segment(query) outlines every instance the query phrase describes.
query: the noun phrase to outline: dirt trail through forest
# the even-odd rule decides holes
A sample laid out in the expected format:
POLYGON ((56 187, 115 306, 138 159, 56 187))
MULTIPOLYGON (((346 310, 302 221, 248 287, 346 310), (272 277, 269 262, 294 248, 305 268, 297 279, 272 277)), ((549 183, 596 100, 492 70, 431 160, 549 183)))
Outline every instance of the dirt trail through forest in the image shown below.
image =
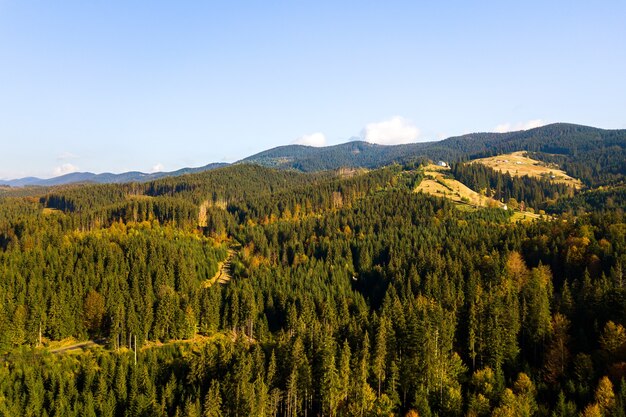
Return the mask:
POLYGON ((225 284, 229 282, 232 278, 230 273, 231 261, 236 252, 233 248, 228 249, 228 254, 226 258, 223 262, 218 263, 218 270, 216 274, 210 279, 204 282, 203 287, 209 287, 216 283, 225 284))
POLYGON ((52 349, 48 352, 56 354, 68 352, 74 350, 83 349, 96 346, 99 344, 94 340, 87 340, 89 341, 78 342, 70 345, 64 346, 58 348, 52 349))

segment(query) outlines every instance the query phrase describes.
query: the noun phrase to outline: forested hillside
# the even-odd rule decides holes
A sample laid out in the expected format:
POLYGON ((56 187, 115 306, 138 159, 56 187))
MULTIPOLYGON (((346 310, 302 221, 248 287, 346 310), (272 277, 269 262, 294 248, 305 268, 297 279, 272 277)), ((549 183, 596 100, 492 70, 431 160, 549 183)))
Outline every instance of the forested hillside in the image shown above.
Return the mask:
POLYGON ((404 163, 429 159, 435 161, 459 162, 477 158, 524 150, 531 152, 534 158, 556 163, 570 175, 581 180, 588 186, 595 186, 623 181, 626 174, 626 130, 608 130, 563 123, 557 123, 529 130, 504 133, 476 133, 450 138, 437 142, 429 142, 389 146, 385 146, 356 141, 334 146, 319 148, 296 145, 278 147, 246 158, 242 162, 250 162, 272 167, 293 169, 306 172, 351 167, 375 168, 395 163, 404 163))
POLYGON ((299 145, 291 145, 274 148, 246 158, 241 162, 259 164, 271 167, 293 169, 306 172, 335 169, 342 167, 356 167, 375 168, 391 164, 395 162, 400 163, 418 159, 423 159, 427 157, 425 151, 428 145, 423 143, 389 146, 373 144, 361 141, 353 141, 338 145, 325 147, 314 147, 299 145))
MULTIPOLYGON (((413 192, 424 176, 416 163, 365 171, 330 171, 308 174, 241 164, 202 173, 144 183, 69 186, 38 190, 26 197, 2 197, 0 205, 0 415, 15 416, 403 416, 410 412, 422 416, 626 416, 626 290, 623 279, 626 262, 626 225, 623 185, 575 194, 565 186, 538 179, 513 178, 478 165, 455 164, 454 175, 502 199, 551 209, 551 215, 531 222, 512 222, 512 210, 461 208, 447 200, 413 192), (78 353, 53 353, 49 345, 66 337, 97 340, 102 346, 78 353), (228 284, 212 283, 220 262, 228 261, 228 284)), ((601 166, 616 166, 597 182, 611 182, 623 173, 623 162, 609 157, 601 166)), ((494 146, 512 146, 508 141, 494 142, 494 146)), ((576 152, 571 161, 585 160, 576 152)), ((596 183, 592 168, 588 183, 596 183)))
POLYGON ((452 170, 454 177, 472 189, 483 192, 487 196, 506 203, 516 209, 520 204, 537 210, 546 208, 555 203, 559 197, 573 196, 576 190, 567 185, 546 179, 540 179, 527 176, 517 177, 507 172, 503 173, 480 164, 467 164, 459 163, 453 165, 452 170))

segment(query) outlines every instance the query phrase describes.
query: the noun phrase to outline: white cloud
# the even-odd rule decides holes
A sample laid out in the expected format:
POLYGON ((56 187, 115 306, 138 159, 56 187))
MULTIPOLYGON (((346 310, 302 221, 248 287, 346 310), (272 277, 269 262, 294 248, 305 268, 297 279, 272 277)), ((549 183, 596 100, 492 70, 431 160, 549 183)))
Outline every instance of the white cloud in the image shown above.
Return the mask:
POLYGON ((541 119, 535 119, 524 122, 521 122, 513 124, 509 123, 509 122, 497 125, 493 130, 498 133, 512 132, 513 131, 527 130, 543 126, 547 123, 541 119))
POLYGON ((420 130, 408 120, 400 116, 395 116, 389 119, 380 122, 368 123, 362 131, 361 136, 367 142, 386 145, 394 145, 415 142, 418 138, 420 134, 420 130))
POLYGON ((160 163, 156 163, 158 164, 153 165, 150 171, 150 173, 153 173, 162 172, 164 169, 165 168, 163 164, 159 162, 160 163))
POLYGON ((75 154, 70 152, 64 151, 57 156, 57 160, 63 160, 74 159, 78 159, 79 157, 79 156, 75 154))
POLYGON ((291 143, 295 144, 304 145, 308 146, 321 147, 326 145, 326 138, 324 134, 320 132, 316 132, 309 135, 304 135, 296 139, 291 143))
POLYGON ((53 173, 55 176, 59 176, 75 172, 77 172, 79 168, 76 166, 70 163, 66 163, 61 165, 54 168, 53 173))

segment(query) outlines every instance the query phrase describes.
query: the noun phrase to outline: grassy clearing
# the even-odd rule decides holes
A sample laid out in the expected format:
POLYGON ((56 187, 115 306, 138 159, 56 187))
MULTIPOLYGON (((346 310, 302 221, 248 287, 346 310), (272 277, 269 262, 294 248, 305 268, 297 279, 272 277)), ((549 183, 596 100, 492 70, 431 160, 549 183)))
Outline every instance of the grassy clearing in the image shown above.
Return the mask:
MULTIPOLYGON (((207 336, 199 334, 195 334, 193 337, 186 339, 173 339, 165 342, 159 341, 145 341, 139 350, 143 351, 156 348, 161 348, 174 345, 186 345, 197 348, 201 347, 210 342, 228 338, 226 334, 218 332, 210 336, 207 336)), ((131 350, 124 347, 123 349, 131 350)))
POLYGON ((51 341, 44 338, 42 341, 44 343, 39 347, 51 353, 58 354, 79 354, 87 350, 98 349, 103 349, 102 342, 103 341, 85 340, 80 341, 71 337, 56 341, 51 341))
POLYGON ((56 213, 62 213, 62 211, 57 209, 51 208, 47 208, 47 207, 42 209, 42 214, 46 215, 50 215, 56 213))
MULTIPOLYGON (((420 184, 414 189, 414 192, 423 192, 434 196, 446 198, 454 202, 459 210, 466 211, 473 211, 479 208, 490 207, 497 207, 504 208, 504 204, 494 199, 485 196, 476 192, 457 180, 448 176, 449 168, 430 164, 424 168, 424 178, 420 184)), ((540 215, 529 212, 521 212, 515 211, 511 218, 511 222, 530 221, 540 218, 540 215)))
POLYGON ((475 159, 472 163, 480 163, 493 169, 502 172, 508 172, 510 175, 519 177, 524 176, 547 179, 557 183, 562 183, 577 189, 582 188, 582 182, 569 176, 563 171, 556 166, 552 166, 540 161, 535 160, 528 157, 525 151, 516 152, 485 158, 475 159))
POLYGON ((526 222, 536 220, 540 218, 541 216, 537 214, 528 212, 523 212, 515 211, 511 218, 512 223, 513 222, 526 222))
POLYGON ((337 172, 337 176, 340 178, 349 178, 367 173, 370 170, 368 170, 364 168, 350 168, 346 167, 344 168, 340 168, 337 172))
POLYGON ((43 341, 43 345, 47 348, 51 350, 62 349, 80 342, 80 341, 74 338, 70 337, 61 340, 55 341, 54 340, 50 341, 44 339, 43 341))
POLYGON ((142 194, 128 194, 127 196, 126 194, 126 199, 130 201, 135 201, 150 200, 154 199, 154 197, 142 194))
POLYGON ((446 176, 447 172, 449 172, 449 168, 436 166, 431 164, 424 168, 424 173, 425 177, 415 189, 414 192, 421 192, 440 197, 444 197, 459 204, 467 204, 478 207, 499 207, 504 206, 500 202, 482 195, 476 192, 457 180, 446 176))

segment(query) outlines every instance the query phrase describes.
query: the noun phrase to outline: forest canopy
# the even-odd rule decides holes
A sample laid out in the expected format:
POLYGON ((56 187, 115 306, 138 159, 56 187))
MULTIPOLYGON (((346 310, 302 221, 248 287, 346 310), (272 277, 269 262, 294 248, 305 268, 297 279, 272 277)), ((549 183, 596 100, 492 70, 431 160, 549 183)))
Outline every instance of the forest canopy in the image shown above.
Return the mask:
POLYGON ((140 184, 76 185, 37 190, 32 195, 0 198, 0 415, 207 416, 388 416, 392 415, 447 416, 530 416, 623 415, 626 411, 626 289, 624 283, 626 244, 623 185, 574 193, 549 181, 513 178, 476 165, 455 164, 453 174, 476 187, 491 189, 498 200, 518 199, 531 207, 551 209, 550 215, 526 222, 514 222, 512 210, 468 207, 413 191, 423 176, 419 161, 367 171, 350 169, 306 174, 245 164, 140 184), (53 347, 61 340, 95 341, 97 345, 78 352, 57 352, 53 347))

